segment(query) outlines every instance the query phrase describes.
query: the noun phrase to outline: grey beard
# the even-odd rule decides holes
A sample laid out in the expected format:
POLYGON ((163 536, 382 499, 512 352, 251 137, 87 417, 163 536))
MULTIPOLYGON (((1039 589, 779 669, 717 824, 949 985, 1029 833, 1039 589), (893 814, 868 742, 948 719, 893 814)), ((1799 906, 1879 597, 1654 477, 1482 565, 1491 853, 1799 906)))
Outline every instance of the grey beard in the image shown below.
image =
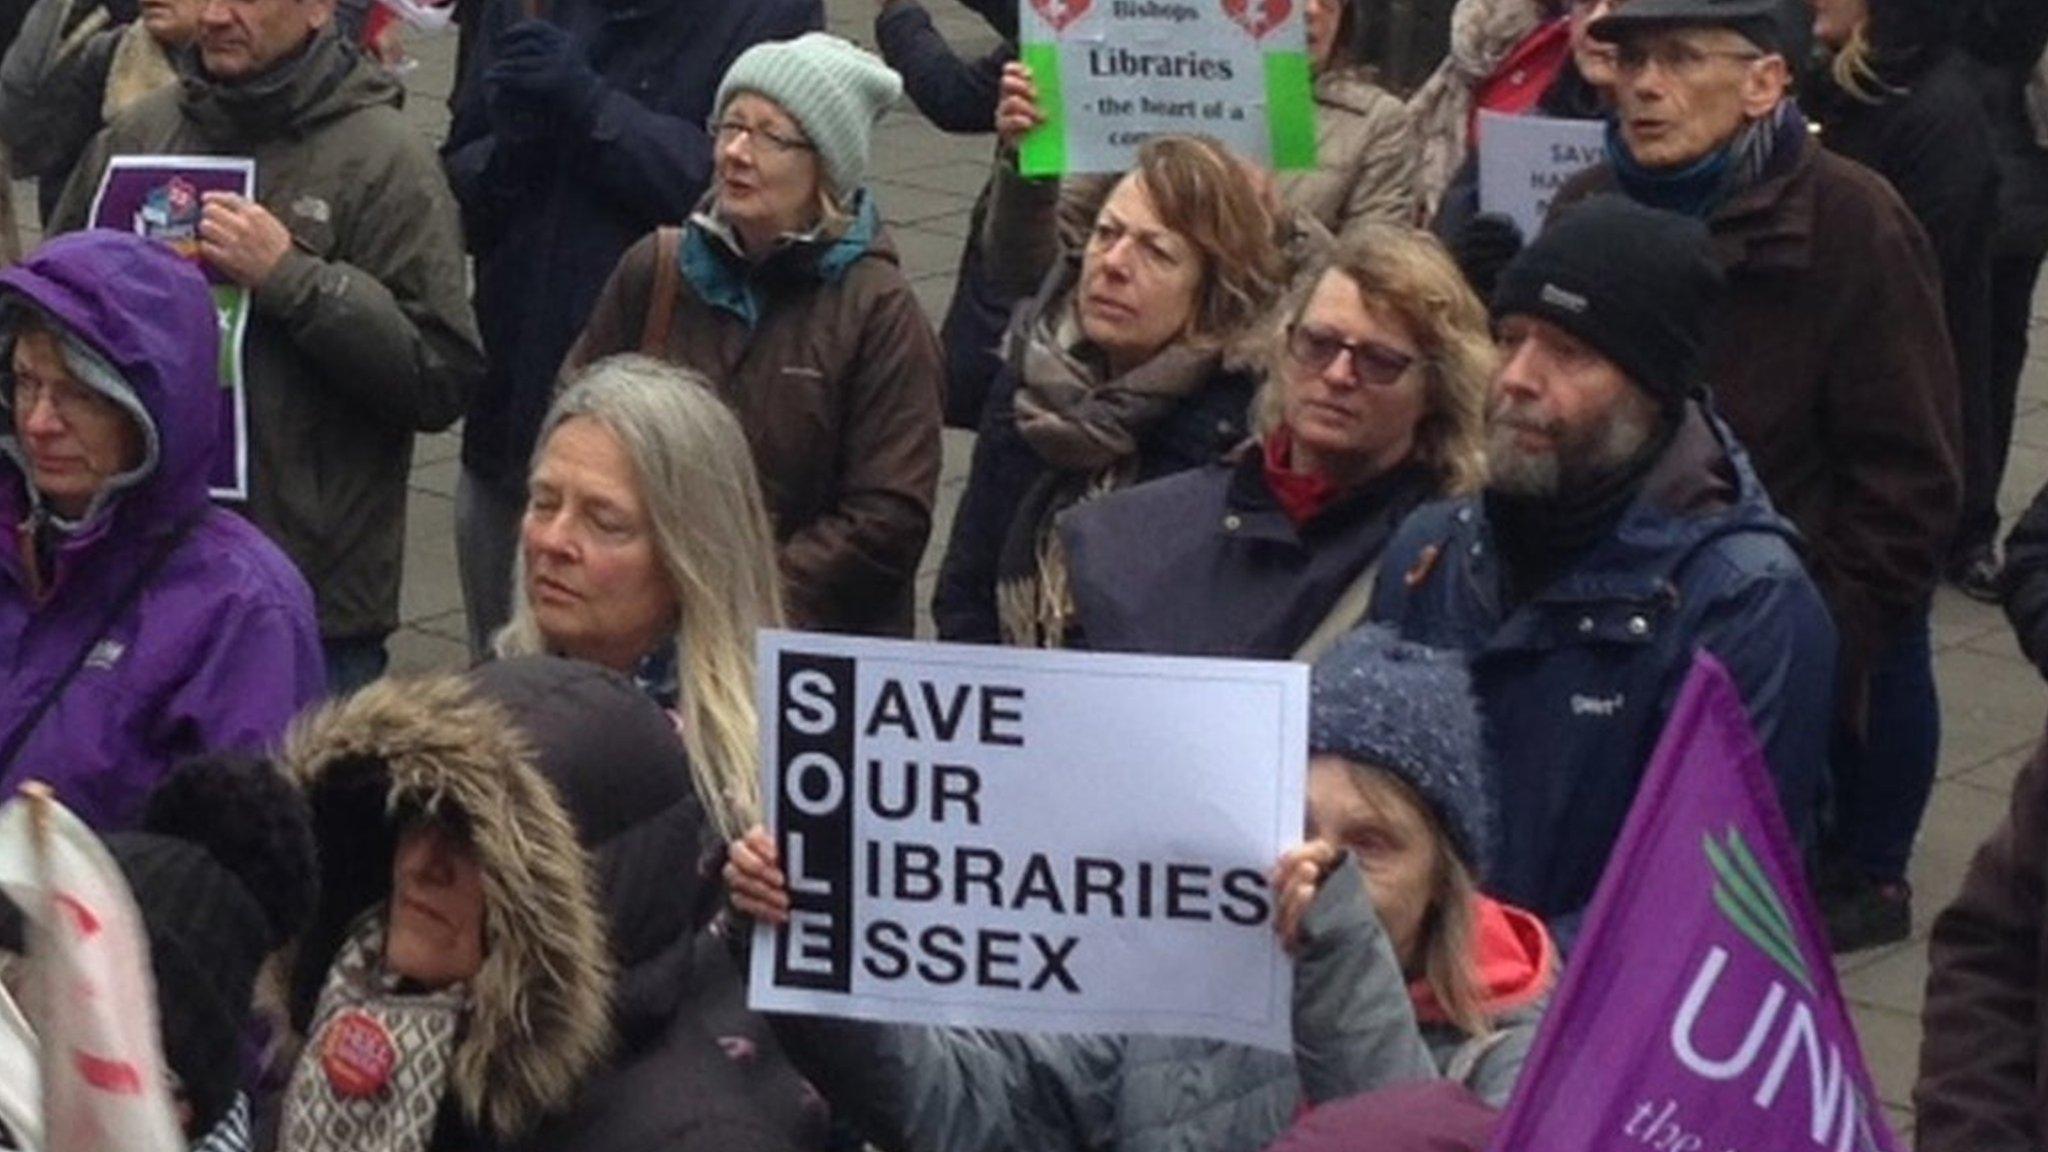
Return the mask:
POLYGON ((1648 398, 1630 394, 1612 407, 1588 428, 1554 439, 1554 452, 1526 452, 1515 445, 1512 426, 1502 420, 1503 408, 1497 405, 1488 424, 1488 487, 1503 494, 1528 499, 1551 499, 1622 467, 1634 460, 1656 433, 1658 410, 1648 398))

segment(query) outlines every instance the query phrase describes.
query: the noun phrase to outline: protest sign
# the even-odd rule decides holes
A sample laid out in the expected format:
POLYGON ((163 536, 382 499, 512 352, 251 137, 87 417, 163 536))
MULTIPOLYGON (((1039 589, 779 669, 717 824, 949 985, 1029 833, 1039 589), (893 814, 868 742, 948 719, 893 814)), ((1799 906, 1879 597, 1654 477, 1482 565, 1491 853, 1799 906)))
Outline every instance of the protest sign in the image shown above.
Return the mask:
POLYGON ((42 1089, 42 1148, 47 1152, 183 1152, 185 1141, 173 1114, 158 1033, 157 1012, 145 931, 122 873, 95 834, 44 790, 32 787, 0 809, 0 887, 30 922, 28 961, 35 990, 33 1021, 40 1041, 42 1089))
POLYGON ((1316 165, 1316 119, 1301 0, 1020 0, 1020 59, 1031 68, 1046 122, 1023 139, 1019 169, 1028 176, 1127 171, 1145 139, 1162 134, 1204 134, 1217 138, 1243 157, 1274 169, 1308 169, 1316 165))
POLYGON ((1290 1046, 1291 970, 1272 933, 1273 900, 1264 877, 1282 850, 1302 839, 1308 682, 1305 665, 1081 654, 764 633, 758 647, 765 800, 793 902, 788 926, 756 932, 749 1003, 759 1010, 1012 1029, 1197 1035, 1285 1050, 1290 1046))
POLYGON ((198 226, 205 192, 231 192, 249 199, 255 195, 255 165, 253 159, 193 156, 125 156, 111 157, 88 216, 92 227, 129 232, 162 242, 201 267, 211 287, 219 325, 221 398, 219 450, 209 482, 210 494, 217 499, 246 500, 249 493, 246 398, 243 354, 251 302, 249 291, 205 264, 199 256, 198 226))
POLYGON ((1502 114, 1482 109, 1478 123, 1478 155, 1481 211, 1506 215, 1521 229, 1526 240, 1534 238, 1541 230, 1556 194, 1572 176, 1605 161, 1604 122, 1502 114))
POLYGON ((1508 1110, 1489 1147, 1498 1152, 1569 1148, 1578 1152, 1902 1152, 1880 1110, 1801 871, 1739 694, 1724 669, 1703 652, 1678 698, 1508 1110))

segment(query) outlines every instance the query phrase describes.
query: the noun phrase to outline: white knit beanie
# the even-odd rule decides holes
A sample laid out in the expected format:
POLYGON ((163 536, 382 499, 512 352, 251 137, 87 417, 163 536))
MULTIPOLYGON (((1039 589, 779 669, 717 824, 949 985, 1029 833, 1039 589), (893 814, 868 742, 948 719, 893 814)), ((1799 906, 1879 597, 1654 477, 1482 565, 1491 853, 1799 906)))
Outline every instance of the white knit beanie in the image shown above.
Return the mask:
POLYGON ((832 191, 844 195, 862 186, 868 168, 872 127, 902 93, 902 79, 876 56, 840 38, 821 32, 810 32, 791 40, 757 44, 740 55, 721 82, 714 106, 722 116, 731 98, 742 92, 754 92, 781 106, 801 127, 815 147, 832 191))

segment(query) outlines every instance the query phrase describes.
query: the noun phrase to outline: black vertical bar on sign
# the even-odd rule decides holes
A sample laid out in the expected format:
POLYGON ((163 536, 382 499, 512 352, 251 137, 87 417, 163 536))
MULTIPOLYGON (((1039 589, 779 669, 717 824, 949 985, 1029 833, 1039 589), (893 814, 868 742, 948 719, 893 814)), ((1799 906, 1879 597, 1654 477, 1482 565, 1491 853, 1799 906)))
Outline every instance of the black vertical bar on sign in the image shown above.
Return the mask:
POLYGON ((783 651, 777 671, 778 731, 776 777, 780 853, 786 868, 793 867, 792 836, 802 836, 802 877, 790 873, 792 924, 777 935, 774 978, 777 986, 844 992, 851 991, 854 926, 853 918, 855 773, 855 661, 851 658, 783 651), (790 688, 793 678, 808 672, 821 675, 830 682, 836 722, 821 734, 806 733, 793 724, 790 688), (831 811, 806 813, 793 790, 806 786, 815 801, 825 780, 825 770, 813 767, 798 775, 788 769, 801 758, 813 755, 828 760, 837 776, 839 802, 831 811), (804 912, 824 917, 830 930, 797 929, 796 916, 804 912), (824 893, 797 891, 796 884, 802 878, 828 879, 831 889, 824 893), (804 963, 791 965, 793 947, 801 947, 804 963), (826 970, 819 970, 818 955, 822 943, 826 970))

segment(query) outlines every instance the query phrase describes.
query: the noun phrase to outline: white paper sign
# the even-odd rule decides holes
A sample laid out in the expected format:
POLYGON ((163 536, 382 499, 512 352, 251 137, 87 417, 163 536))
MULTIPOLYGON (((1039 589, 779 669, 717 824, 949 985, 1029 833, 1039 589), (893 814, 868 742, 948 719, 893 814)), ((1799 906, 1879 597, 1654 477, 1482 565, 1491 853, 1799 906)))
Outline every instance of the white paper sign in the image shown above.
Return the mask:
POLYGON ((793 903, 788 927, 756 931, 748 1002, 756 1009, 890 1021, 1026 1030, 1194 1035, 1288 1050, 1292 971, 1271 930, 1273 900, 1264 878, 1281 851, 1302 839, 1308 676, 1304 665, 1046 652, 768 632, 758 642, 765 796, 793 903))
POLYGON ((1028 176, 1127 171, 1145 139, 1164 134, 1206 134, 1247 158, 1274 169, 1308 169, 1316 166, 1316 116, 1302 0, 1019 0, 1020 60, 1032 70, 1046 122, 1021 142, 1020 170, 1028 176))
POLYGON ((1521 228, 1525 239, 1533 239, 1541 230, 1555 195, 1571 177, 1605 161, 1604 122, 1508 115, 1482 110, 1479 116, 1479 183, 1481 211, 1507 215, 1521 228))

